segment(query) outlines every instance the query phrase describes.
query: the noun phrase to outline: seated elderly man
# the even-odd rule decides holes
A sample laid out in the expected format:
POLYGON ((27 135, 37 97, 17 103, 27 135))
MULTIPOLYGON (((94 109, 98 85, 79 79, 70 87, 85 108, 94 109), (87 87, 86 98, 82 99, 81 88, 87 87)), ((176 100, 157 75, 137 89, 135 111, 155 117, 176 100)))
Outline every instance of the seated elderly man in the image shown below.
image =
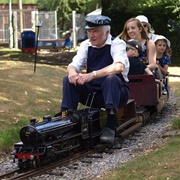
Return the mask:
MULTIPOLYGON (((127 102, 129 97, 129 90, 127 86, 128 79, 127 76, 129 69, 129 62, 126 53, 126 43, 118 38, 113 39, 110 33, 110 25, 111 20, 109 17, 101 15, 90 15, 92 16, 87 16, 85 20, 87 24, 86 28, 88 35, 88 39, 82 42, 78 51, 67 68, 68 75, 63 79, 63 96, 61 105, 61 109, 60 113, 67 110, 76 110, 79 102, 85 105, 89 95, 95 94, 92 103, 92 107, 101 108, 105 108, 107 113, 107 121, 105 127, 102 131, 102 135, 100 137, 100 143, 113 143, 115 136, 115 131, 117 120, 117 109, 124 106, 127 102), (81 73, 81 70, 86 66, 86 73, 81 73)), ((88 107, 90 104, 88 101, 88 107)))

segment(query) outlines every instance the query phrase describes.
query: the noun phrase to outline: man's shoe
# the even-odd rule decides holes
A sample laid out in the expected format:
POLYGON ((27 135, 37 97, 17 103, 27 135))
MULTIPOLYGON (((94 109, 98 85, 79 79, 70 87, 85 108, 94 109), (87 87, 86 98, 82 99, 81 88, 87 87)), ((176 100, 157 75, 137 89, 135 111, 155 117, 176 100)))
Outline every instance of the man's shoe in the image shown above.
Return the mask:
POLYGON ((107 127, 105 127, 102 132, 102 135, 100 137, 100 142, 103 143, 108 143, 113 144, 114 143, 115 135, 115 131, 107 127))

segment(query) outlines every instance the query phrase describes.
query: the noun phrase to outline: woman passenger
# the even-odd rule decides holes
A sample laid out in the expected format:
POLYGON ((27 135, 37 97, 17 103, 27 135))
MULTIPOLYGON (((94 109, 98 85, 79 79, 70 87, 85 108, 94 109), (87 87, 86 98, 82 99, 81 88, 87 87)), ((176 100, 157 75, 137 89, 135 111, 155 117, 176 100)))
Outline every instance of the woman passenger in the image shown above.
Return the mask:
POLYGON ((138 15, 137 17, 136 15, 136 19, 138 19, 142 24, 145 30, 148 35, 149 39, 155 40, 154 39, 156 35, 155 36, 154 31, 151 27, 151 23, 150 25, 148 18, 146 16, 142 15, 138 15))
POLYGON ((139 56, 141 60, 142 61, 146 63, 148 68, 152 71, 156 69, 154 68, 157 68, 156 61, 156 50, 154 42, 151 40, 149 38, 142 24, 138 19, 134 18, 129 18, 131 19, 127 20, 125 24, 122 32, 120 33, 119 37, 124 40, 126 41, 130 39, 134 39, 138 40, 141 44, 143 48, 143 51, 141 52, 139 56))

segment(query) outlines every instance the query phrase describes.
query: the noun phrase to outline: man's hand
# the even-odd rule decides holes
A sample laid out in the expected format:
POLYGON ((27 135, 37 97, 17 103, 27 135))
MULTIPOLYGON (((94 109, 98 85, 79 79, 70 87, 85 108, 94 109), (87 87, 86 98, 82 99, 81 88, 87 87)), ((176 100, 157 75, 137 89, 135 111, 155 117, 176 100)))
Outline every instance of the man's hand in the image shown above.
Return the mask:
POLYGON ((77 80, 79 75, 75 67, 73 66, 68 66, 68 68, 67 69, 69 82, 75 85, 77 84, 77 80))
POLYGON ((69 82, 75 85, 77 84, 77 80, 79 75, 78 73, 73 73, 75 74, 69 74, 68 76, 69 82))
POLYGON ((94 74, 92 73, 86 73, 82 74, 80 73, 77 78, 77 83, 81 85, 85 84, 87 82, 92 81, 90 80, 94 79, 94 74))
POLYGON ((75 85, 80 84, 78 85, 82 85, 86 83, 87 82, 91 81, 92 79, 96 78, 96 77, 93 72, 89 73, 85 73, 81 74, 83 73, 78 73, 74 67, 73 66, 69 66, 71 67, 68 67, 68 76, 69 82, 75 85))
POLYGON ((85 84, 85 83, 90 81, 94 78, 94 74, 92 73, 82 73, 84 74, 80 73, 79 74, 77 73, 75 74, 69 74, 68 76, 69 82, 75 85, 80 84, 81 85, 85 84))

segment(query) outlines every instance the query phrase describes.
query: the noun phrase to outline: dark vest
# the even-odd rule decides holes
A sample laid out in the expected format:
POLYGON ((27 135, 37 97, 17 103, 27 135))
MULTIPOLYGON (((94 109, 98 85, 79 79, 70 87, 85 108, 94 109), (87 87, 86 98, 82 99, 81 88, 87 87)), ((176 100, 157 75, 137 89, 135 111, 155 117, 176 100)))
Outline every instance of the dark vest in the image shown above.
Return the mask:
MULTIPOLYGON (((111 56, 110 51, 111 46, 109 45, 107 45, 101 48, 95 48, 91 46, 88 48, 87 65, 87 73, 97 70, 101 69, 111 64, 112 64, 113 60, 111 56)), ((104 82, 105 77, 101 78, 98 78, 93 80, 92 83, 95 84, 102 84, 103 80, 104 82)))
MULTIPOLYGON (((87 66, 87 73, 101 69, 113 63, 113 60, 111 54, 111 45, 105 45, 104 47, 100 48, 95 48, 91 46, 88 47, 87 66)), ((97 85, 97 86, 102 84, 102 83, 106 77, 101 77, 103 78, 98 78, 91 81, 91 84, 97 85)), ((124 83, 125 81, 123 77, 122 74, 118 74, 118 75, 122 80, 124 83)))

